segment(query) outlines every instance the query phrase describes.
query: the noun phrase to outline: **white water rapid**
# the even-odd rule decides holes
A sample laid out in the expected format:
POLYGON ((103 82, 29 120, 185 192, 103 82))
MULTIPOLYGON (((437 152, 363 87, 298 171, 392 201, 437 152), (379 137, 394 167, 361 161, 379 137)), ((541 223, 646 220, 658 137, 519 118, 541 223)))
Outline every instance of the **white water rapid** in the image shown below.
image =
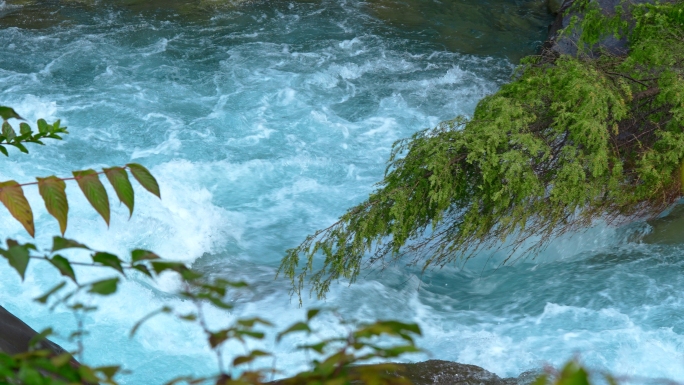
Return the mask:
MULTIPOLYGON (((148 248, 167 258, 192 262, 203 271, 252 283, 252 289, 236 299, 233 312, 209 311, 214 325, 239 316, 254 314, 276 321, 280 328, 303 318, 304 310, 288 297, 289 282, 273 277, 285 250, 298 244, 308 234, 331 223, 349 207, 363 200, 381 178, 392 142, 457 115, 471 113, 477 101, 508 80, 512 70, 511 51, 531 53, 543 38, 548 16, 541 17, 526 35, 499 42, 492 33, 482 55, 476 53, 478 30, 466 25, 473 38, 466 51, 440 41, 441 27, 432 30, 406 20, 392 24, 365 2, 323 0, 310 2, 265 2, 188 15, 125 8, 44 2, 54 8, 0 3, 0 105, 10 105, 30 121, 61 119, 72 133, 63 141, 0 159, 0 180, 30 181, 32 176, 67 175, 71 170, 119 165, 134 161, 148 166, 161 184, 162 201, 138 190, 136 211, 129 222, 125 207, 115 206, 109 230, 72 184, 68 188, 72 209, 67 237, 122 255, 134 247, 148 248)), ((558 366, 577 353, 588 366, 635 378, 665 378, 684 382, 684 264, 682 243, 644 243, 633 241, 626 230, 602 226, 555 242, 537 258, 502 267, 479 260, 425 273, 399 265, 388 268, 383 274, 365 276, 349 288, 344 282, 334 287, 326 303, 307 300, 304 305, 334 307, 346 319, 364 321, 385 317, 420 323, 424 333, 418 344, 431 353, 410 358, 417 361, 430 357, 478 365, 505 378, 549 364, 558 366)), ((156 384, 182 374, 209 374, 216 367, 200 329, 163 317, 153 319, 130 341, 127 332, 140 317, 168 302, 183 309, 189 306, 168 294, 178 286, 172 277, 154 287, 136 280, 124 284, 119 293, 88 320, 85 361, 94 365, 121 362, 134 373, 120 378, 124 384, 156 384)), ((54 284, 53 267, 33 264, 25 283, 0 260, 0 303, 38 329, 53 325, 64 338, 76 325, 71 313, 59 308, 53 312, 31 301, 54 284)), ((59 227, 43 208, 36 190, 26 189, 37 214, 37 244, 46 247, 59 227)), ((280 346, 267 345, 278 354, 278 366, 289 374, 302 367, 305 358, 293 352, 294 339, 280 346)), ((22 228, 0 209, 0 235, 29 241, 22 228)), ((479 13, 481 20, 506 33, 505 22, 479 13)), ((332 316, 318 323, 324 335, 338 328, 332 316)), ((505 1, 510 13, 533 1, 505 1)), ((95 278, 99 272, 81 270, 82 278, 95 278)), ((69 349, 75 346, 62 338, 55 340, 69 349)))

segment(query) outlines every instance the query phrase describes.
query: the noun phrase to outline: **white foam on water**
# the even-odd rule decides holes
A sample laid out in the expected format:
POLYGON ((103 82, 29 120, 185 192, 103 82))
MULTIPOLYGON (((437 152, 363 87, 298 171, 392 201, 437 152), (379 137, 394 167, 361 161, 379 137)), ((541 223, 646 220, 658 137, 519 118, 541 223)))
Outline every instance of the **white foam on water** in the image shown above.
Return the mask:
MULTIPOLYGON (((273 12, 257 9, 222 14, 202 23, 178 23, 113 11, 68 28, 56 27, 38 31, 15 29, 0 30, 0 45, 19 53, 0 58, 0 104, 12 106, 30 121, 60 119, 71 131, 64 142, 47 142, 44 148, 30 147, 32 154, 1 159, 0 180, 30 181, 33 176, 69 175, 69 171, 137 162, 149 167, 161 185, 162 201, 136 186, 136 212, 129 221, 126 207, 114 202, 109 230, 73 184, 68 185, 71 208, 68 237, 123 256, 133 248, 150 249, 167 258, 192 263, 211 274, 252 282, 252 288, 236 296, 236 308, 228 313, 207 307, 208 322, 217 327, 242 316, 258 315, 273 320, 280 329, 304 318, 304 313, 288 295, 289 282, 273 279, 282 254, 316 229, 328 226, 348 208, 364 199, 382 175, 392 142, 451 117, 471 113, 477 101, 508 79, 512 67, 506 60, 462 55, 444 51, 439 44, 381 33, 369 27, 361 4, 325 2, 318 4, 295 4, 273 12)), ((336 308, 340 317, 350 320, 396 319, 419 323, 424 333, 419 343, 428 353, 406 359, 440 358, 478 365, 506 377, 550 363, 556 366, 578 353, 589 366, 631 376, 683 380, 684 325, 677 316, 684 310, 679 247, 629 243, 627 233, 599 224, 593 229, 557 239, 537 257, 502 266, 506 253, 485 254, 467 263, 423 272, 396 263, 380 274, 367 274, 349 288, 346 282, 334 285, 326 303, 305 298, 305 305, 336 308)), ((211 374, 216 366, 201 329, 164 316, 150 320, 132 341, 126 335, 136 321, 167 302, 186 313, 192 307, 171 294, 179 288, 177 278, 170 274, 155 284, 137 276, 122 285, 117 295, 106 301, 88 299, 102 308, 88 318, 87 362, 100 365, 121 362, 135 373, 122 379, 125 384, 158 383, 180 374, 211 374)), ((51 313, 31 301, 57 281, 52 267, 34 263, 24 284, 0 260, 0 303, 38 328, 54 325, 64 337, 76 326, 73 317, 61 308, 51 313)), ((303 338, 293 337, 278 345, 271 339, 262 346, 277 353, 277 364, 287 375, 305 367, 306 357, 294 349, 303 338)), ((35 189, 25 189, 36 214, 39 247, 48 248, 57 222, 47 214, 35 189)), ((333 315, 325 315, 316 323, 323 337, 344 331, 333 315)), ((2 219, 1 235, 29 241, 18 222, 2 219)), ((78 269, 82 280, 103 278, 101 270, 78 269)), ((232 345, 226 348, 226 360, 243 351, 232 345)), ((69 257, 87 259, 87 255, 70 252, 69 257)), ((75 345, 62 338, 57 340, 70 349, 75 345)))

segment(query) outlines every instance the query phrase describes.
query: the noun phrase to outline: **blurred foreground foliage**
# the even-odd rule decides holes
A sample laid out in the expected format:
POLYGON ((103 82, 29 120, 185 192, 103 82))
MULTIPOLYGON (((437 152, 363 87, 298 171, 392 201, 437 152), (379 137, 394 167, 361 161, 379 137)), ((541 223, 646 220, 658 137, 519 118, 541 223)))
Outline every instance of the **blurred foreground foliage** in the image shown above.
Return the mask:
POLYGON ((479 102, 472 118, 459 117, 396 143, 384 178, 367 200, 347 211, 336 223, 309 236, 303 243, 287 252, 279 271, 290 278, 300 301, 306 284, 318 298, 324 298, 332 283, 343 278, 353 283, 364 268, 381 267, 402 260, 424 267, 441 266, 472 257, 479 251, 506 248, 509 257, 534 255, 554 237, 589 226, 598 219, 614 224, 656 216, 681 197, 684 172, 684 3, 678 1, 672 3, 636 4, 623 0, 611 16, 604 16, 595 0, 576 0, 573 10, 580 14, 563 33, 579 36, 577 56, 559 55, 551 51, 524 60, 515 73, 513 81, 479 102), (611 35, 628 40, 629 54, 616 57, 597 48, 598 41, 611 35))
MULTIPOLYGON (((207 343, 216 356, 217 368, 216 374, 208 377, 184 376, 171 380, 165 384, 260 384, 270 382, 281 372, 268 365, 273 354, 263 350, 250 348, 251 342, 264 340, 274 325, 266 318, 239 318, 225 328, 215 329, 208 327, 204 309, 208 306, 226 310, 233 309, 230 292, 247 288, 246 283, 206 277, 182 263, 164 260, 151 251, 135 249, 125 260, 105 252, 95 251, 76 241, 56 236, 51 249, 39 254, 34 245, 8 240, 6 249, 0 248, 0 252, 22 277, 29 261, 47 261, 56 268, 56 272, 68 278, 35 300, 50 307, 65 306, 80 318, 98 309, 83 299, 90 295, 105 297, 115 294, 123 279, 139 272, 153 280, 165 272, 175 272, 183 280, 183 288, 177 296, 194 304, 195 311, 180 313, 170 306, 164 306, 152 312, 135 324, 130 333, 132 338, 147 320, 158 315, 165 314, 195 324, 203 330, 207 343), (90 282, 81 282, 76 275, 74 266, 98 267, 113 270, 115 276, 90 282), (67 249, 81 249, 90 253, 92 262, 71 261, 55 253, 67 249), (226 366, 223 346, 236 342, 243 346, 246 353, 234 357, 226 366)), ((315 357, 310 363, 310 368, 286 379, 277 381, 278 384, 409 384, 392 374, 400 369, 392 364, 355 365, 380 358, 390 360, 407 353, 419 352, 414 339, 422 333, 416 324, 393 321, 379 321, 350 329, 348 334, 300 344, 296 349, 315 357)), ((78 344, 78 351, 60 354, 39 348, 41 340, 53 334, 51 329, 42 332, 32 342, 36 348, 25 353, 14 355, 0 353, 0 384, 42 385, 47 384, 117 384, 116 376, 125 370, 119 365, 92 367, 75 362, 73 357, 81 354, 84 348, 82 340, 88 331, 82 326, 69 337, 78 344)), ((316 331, 311 321, 324 312, 319 309, 310 309, 304 320, 295 323, 276 334, 277 343, 293 334, 305 334, 307 342, 316 331)))
MULTIPOLYGON (((97 251, 75 240, 64 238, 69 208, 65 187, 68 181, 76 182, 90 204, 108 224, 110 219, 109 198, 100 177, 104 175, 120 200, 133 215, 134 191, 129 179, 129 173, 150 193, 161 197, 158 183, 152 174, 142 165, 132 163, 122 167, 105 168, 99 172, 92 170, 73 171, 73 177, 62 178, 50 176, 21 184, 13 180, 0 182, 0 201, 31 236, 35 235, 32 209, 22 187, 36 185, 47 210, 58 222, 63 236, 54 236, 51 249, 41 250, 34 244, 7 239, 4 247, 0 247, 0 254, 24 281, 30 263, 50 263, 63 280, 35 300, 52 308, 64 306, 74 313, 79 321, 79 329, 70 335, 70 339, 78 344, 75 352, 56 352, 45 348, 41 342, 53 334, 50 328, 35 336, 29 344, 29 351, 14 355, 0 352, 0 384, 22 385, 75 384, 117 384, 117 376, 125 371, 120 365, 92 367, 77 362, 73 356, 81 356, 84 349, 83 338, 87 333, 82 321, 85 315, 97 310, 88 296, 108 297, 116 293, 123 280, 133 276, 145 280, 156 280, 161 274, 176 273, 182 281, 182 290, 175 295, 194 304, 195 311, 180 313, 170 306, 165 306, 152 312, 135 324, 130 333, 132 338, 144 322, 157 315, 166 314, 197 325, 206 334, 206 341, 216 356, 217 373, 208 377, 185 376, 171 380, 166 384, 263 384, 281 373, 263 361, 273 356, 270 352, 251 348, 250 342, 264 340, 274 326, 270 321, 260 318, 240 318, 225 328, 213 329, 208 326, 203 309, 208 306, 225 310, 233 309, 231 292, 247 288, 247 283, 207 277, 183 263, 165 260, 150 250, 135 249, 125 258, 103 251, 97 251), (114 276, 83 283, 77 276, 77 266, 112 270, 114 276), (246 353, 234 357, 227 367, 223 357, 225 345, 237 342, 243 346, 246 353), (71 250, 80 250, 90 256, 89 260, 71 260, 62 254, 71 250)), ((305 334, 307 342, 298 346, 297 350, 312 357, 309 369, 277 382, 281 384, 404 384, 409 382, 394 375, 398 368, 392 364, 358 364, 380 359, 391 360, 408 353, 420 352, 413 340, 422 333, 416 324, 393 321, 381 321, 348 328, 348 334, 315 340, 310 337, 316 331, 311 321, 321 313, 321 309, 310 309, 305 319, 277 333, 276 343, 294 334, 305 334)), ((50 126, 42 119, 37 122, 37 133, 26 123, 21 123, 19 135, 8 120, 22 118, 10 107, 0 106, 0 115, 3 119, 0 152, 9 156, 6 146, 12 146, 27 154, 26 143, 42 144, 42 138, 61 139, 61 135, 68 133, 58 120, 50 126)))

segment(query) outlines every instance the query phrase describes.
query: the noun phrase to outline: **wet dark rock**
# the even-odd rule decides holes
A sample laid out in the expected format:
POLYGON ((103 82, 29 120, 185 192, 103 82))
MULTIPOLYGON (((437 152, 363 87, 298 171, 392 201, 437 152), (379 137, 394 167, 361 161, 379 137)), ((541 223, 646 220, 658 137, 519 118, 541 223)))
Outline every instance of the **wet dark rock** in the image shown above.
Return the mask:
MULTIPOLYGON (((394 363, 398 370, 389 374, 399 379, 408 379, 413 385, 530 385, 541 373, 541 371, 529 371, 522 373, 519 377, 507 378, 503 378, 478 366, 442 360, 429 360, 424 362, 412 363, 394 363)), ((276 385, 281 382, 277 381, 272 384, 276 385)))
POLYGON ((415 385, 517 385, 516 379, 503 379, 497 375, 477 366, 441 360, 429 360, 424 362, 403 364, 397 364, 401 369, 402 376, 408 379, 415 385))
MULTIPOLYGON (((397 367, 397 371, 386 373, 404 382, 397 381, 397 383, 405 383, 406 378, 414 385, 531 385, 542 372, 541 370, 535 370, 523 372, 519 377, 503 378, 478 366, 442 360, 429 360, 424 362, 412 363, 392 363, 397 367)), ((278 385, 286 383, 292 383, 287 380, 278 380, 267 384, 274 385, 278 385)), ((351 382, 355 385, 363 385, 359 382, 351 382)), ((360 364, 359 369, 367 365, 361 365, 360 364)))
MULTIPOLYGON (((21 320, 9 312, 4 307, 0 306, 0 352, 12 355, 28 351, 30 342, 33 337, 37 335, 37 332, 21 320)), ((36 348, 41 349, 46 349, 58 354, 64 353, 66 351, 58 345, 48 340, 43 340, 37 344, 36 348)))
MULTIPOLYGON (((38 333, 28 325, 5 309, 4 307, 0 306, 0 353, 15 355, 29 351, 31 341, 38 333)), ((43 339, 35 344, 34 348, 40 350, 48 350, 56 355, 67 353, 62 347, 47 339, 43 339)), ((79 362, 72 358, 69 364, 73 367, 79 367, 79 362)), ((49 376, 61 379, 61 377, 47 373, 43 373, 49 376)), ((97 384, 87 384, 90 385, 99 385, 97 384)))

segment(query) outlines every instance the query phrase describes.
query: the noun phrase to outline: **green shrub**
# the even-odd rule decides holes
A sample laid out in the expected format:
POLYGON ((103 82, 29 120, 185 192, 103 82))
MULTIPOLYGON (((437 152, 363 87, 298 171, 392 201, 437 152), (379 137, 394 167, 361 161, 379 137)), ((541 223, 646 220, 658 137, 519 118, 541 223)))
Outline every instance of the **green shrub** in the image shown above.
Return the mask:
POLYGON ((333 282, 343 277, 353 282, 364 267, 395 262, 404 256, 424 268, 443 265, 469 258, 482 249, 508 247, 509 256, 519 249, 525 255, 536 252, 556 236, 589 226, 597 219, 616 224, 657 215, 681 197, 684 153, 684 3, 630 5, 624 13, 620 4, 614 16, 603 16, 595 1, 583 0, 574 5, 583 17, 572 22, 565 34, 581 29, 578 56, 559 56, 551 52, 525 59, 514 75, 514 80, 478 103, 472 118, 459 117, 396 143, 384 179, 366 201, 352 208, 334 224, 308 237, 301 245, 288 251, 279 271, 292 279, 295 292, 301 297, 308 276, 317 297, 324 297, 333 282), (595 55, 597 41, 610 34, 627 37, 630 49, 628 56, 595 55), (321 265, 313 264, 319 252, 323 257, 321 265))

